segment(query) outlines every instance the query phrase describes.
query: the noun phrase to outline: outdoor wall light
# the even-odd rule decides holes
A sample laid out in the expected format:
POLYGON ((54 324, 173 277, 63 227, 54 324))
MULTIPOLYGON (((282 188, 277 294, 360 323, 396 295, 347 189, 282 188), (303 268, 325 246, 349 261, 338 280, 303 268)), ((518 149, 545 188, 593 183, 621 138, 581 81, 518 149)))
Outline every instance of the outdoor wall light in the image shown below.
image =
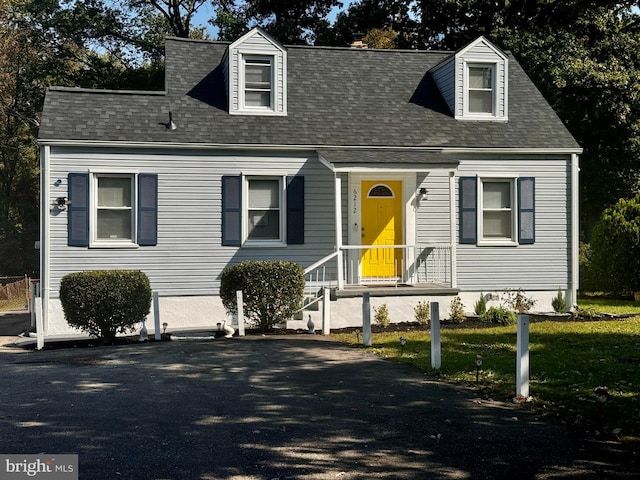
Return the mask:
POLYGON ((419 188, 416 192, 416 197, 418 207, 422 201, 427 200, 427 195, 428 193, 426 188, 422 187, 423 188, 419 188))
POLYGON ((61 179, 57 179, 54 183, 54 187, 55 186, 57 187, 61 185, 62 181, 61 179))
POLYGON ((173 122, 172 116, 172 112, 170 110, 169 115, 169 121, 166 125, 167 129, 173 131, 177 129, 177 125, 173 122))
POLYGON ((52 204, 52 206, 53 206, 59 210, 65 210, 67 205, 69 205, 72 203, 69 201, 67 201, 66 197, 57 197, 52 204))

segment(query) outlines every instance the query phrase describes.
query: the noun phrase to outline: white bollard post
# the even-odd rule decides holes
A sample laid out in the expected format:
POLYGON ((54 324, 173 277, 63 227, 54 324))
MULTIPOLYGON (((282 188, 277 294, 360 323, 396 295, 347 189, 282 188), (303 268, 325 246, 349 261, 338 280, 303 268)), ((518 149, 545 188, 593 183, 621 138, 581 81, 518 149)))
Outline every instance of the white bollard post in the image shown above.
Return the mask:
POLYGON ((517 344, 516 379, 516 398, 528 398, 530 394, 529 389, 529 315, 517 315, 517 344))
POLYGON ((31 327, 35 327, 35 313, 36 295, 36 291, 35 284, 30 282, 29 287, 30 303, 29 301, 30 323, 31 327))
POLYGON ((323 299, 322 322, 322 331, 323 335, 330 335, 330 289, 324 286, 323 291, 323 299))
POLYGON ((362 309, 363 319, 363 346, 372 346, 371 316, 370 299, 370 294, 366 291, 363 295, 363 305, 362 309))
POLYGON ((159 300, 159 296, 158 292, 154 291, 153 294, 153 302, 154 324, 154 340, 161 340, 160 317, 159 300))
POLYGON ((236 293, 237 304, 238 334, 240 336, 245 336, 244 312, 243 311, 243 294, 241 290, 237 290, 236 293))
POLYGON ((439 306, 439 302, 431 302, 430 305, 431 328, 431 365, 433 369, 440 369, 441 365, 441 342, 440 329, 439 306))

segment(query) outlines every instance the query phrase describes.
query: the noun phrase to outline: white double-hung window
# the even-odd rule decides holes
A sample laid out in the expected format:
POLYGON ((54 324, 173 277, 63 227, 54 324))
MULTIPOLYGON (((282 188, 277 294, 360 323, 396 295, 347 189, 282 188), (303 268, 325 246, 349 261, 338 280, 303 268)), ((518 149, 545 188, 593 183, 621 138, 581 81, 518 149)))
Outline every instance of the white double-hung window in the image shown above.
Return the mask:
POLYGON ((104 242, 135 243, 134 233, 135 229, 135 188, 134 175, 96 174, 92 177, 94 184, 95 226, 92 237, 94 242, 104 242))
POLYGON ((467 64, 467 71, 468 84, 467 93, 467 110, 469 114, 490 115, 495 115, 495 64, 467 64))
POLYGON ((481 189, 480 199, 481 207, 480 224, 481 240, 492 242, 516 242, 516 232, 515 225, 516 221, 515 212, 515 179, 481 179, 480 185, 481 189))
POLYGON ((275 242, 284 242, 283 217, 283 204, 284 200, 283 187, 283 179, 279 177, 248 177, 247 182, 247 219, 246 238, 248 243, 275 242))
POLYGON ((273 109, 273 57, 264 55, 244 55, 244 108, 249 109, 273 109))

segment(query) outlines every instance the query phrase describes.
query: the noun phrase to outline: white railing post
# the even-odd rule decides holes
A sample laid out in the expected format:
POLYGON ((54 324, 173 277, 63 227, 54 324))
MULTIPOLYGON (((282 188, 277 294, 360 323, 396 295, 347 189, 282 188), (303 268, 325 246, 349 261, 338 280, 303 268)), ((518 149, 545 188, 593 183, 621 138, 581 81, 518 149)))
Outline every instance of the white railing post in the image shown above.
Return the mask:
POLYGON ((433 369, 439 369, 441 366, 441 344, 440 329, 439 306, 439 302, 431 302, 430 305, 431 329, 431 365, 433 369))
POLYGON ((153 291, 153 303, 154 325, 154 340, 161 340, 160 321, 159 297, 159 292, 153 291))
POLYGON ((363 346, 372 346, 371 318, 370 297, 369 291, 363 294, 363 304, 362 308, 363 320, 363 346))
POLYGON ((43 307, 42 302, 38 301, 40 302, 36 302, 35 308, 36 324, 36 346, 37 350, 41 350, 44 346, 44 330, 43 307))
POLYGON ((245 336, 245 324, 244 320, 243 301, 243 294, 241 290, 236 291, 237 307, 238 332, 238 336, 245 336))
POLYGON ((529 398, 529 315, 517 315, 517 348, 516 371, 516 398, 529 398))
POLYGON ((323 291, 323 299, 322 322, 322 331, 323 335, 330 335, 330 289, 324 286, 323 291))

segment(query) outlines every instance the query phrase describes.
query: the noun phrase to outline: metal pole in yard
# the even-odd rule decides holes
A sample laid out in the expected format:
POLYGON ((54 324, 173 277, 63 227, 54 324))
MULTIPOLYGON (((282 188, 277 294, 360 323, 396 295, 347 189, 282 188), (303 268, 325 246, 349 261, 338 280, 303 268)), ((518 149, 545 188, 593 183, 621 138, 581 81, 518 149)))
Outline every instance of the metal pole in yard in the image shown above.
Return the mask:
POLYGON ((362 309, 363 317, 363 346, 371 346, 372 344, 371 318, 370 298, 369 292, 365 292, 363 295, 363 305, 362 309))
POLYGON ((517 315, 517 344, 516 379, 516 398, 529 398, 529 315, 517 315))
POLYGON ((431 302, 430 305, 431 329, 431 365, 433 369, 439 369, 441 366, 441 342, 440 329, 439 306, 439 302, 431 302))
POLYGON ((243 294, 241 290, 237 290, 236 293, 237 304, 238 334, 240 336, 245 336, 245 325, 244 321, 243 302, 243 294))

